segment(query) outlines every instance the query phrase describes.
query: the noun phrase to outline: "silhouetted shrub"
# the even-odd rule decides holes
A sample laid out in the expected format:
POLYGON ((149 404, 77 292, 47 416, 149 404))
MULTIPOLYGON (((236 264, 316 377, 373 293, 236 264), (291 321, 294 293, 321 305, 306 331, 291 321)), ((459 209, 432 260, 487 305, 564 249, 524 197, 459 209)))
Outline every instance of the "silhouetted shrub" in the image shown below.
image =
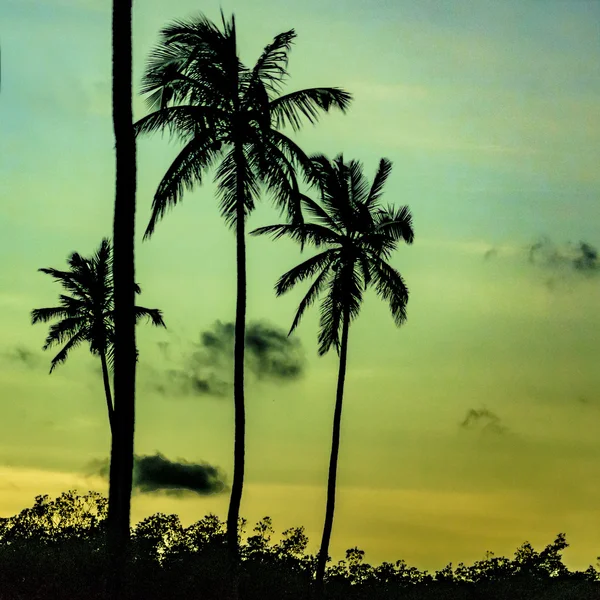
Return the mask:
MULTIPOLYGON (((367 600, 373 598, 384 600, 473 600, 481 599, 540 600, 585 600, 600 597, 599 572, 591 566, 585 571, 570 572, 562 562, 561 552, 568 546, 563 533, 539 553, 527 542, 517 549, 513 559, 486 554, 486 558, 468 566, 461 563, 454 569, 451 563, 433 574, 410 567, 402 560, 373 566, 365 562, 365 553, 357 547, 347 550, 345 558, 327 568, 325 594, 327 599, 367 600)), ((53 501, 47 496, 37 496, 33 506, 12 517, 0 519, 0 600, 33 600, 39 598, 102 600, 110 598, 108 584, 112 573, 105 539, 106 499, 93 491, 81 497, 74 492, 65 492, 53 501)), ((131 543, 125 558, 128 563, 123 599, 172 600, 195 598, 218 600, 227 599, 229 562, 225 540, 225 523, 212 514, 187 527, 182 527, 178 516, 158 513, 143 520, 133 528, 131 543)), ((306 553, 308 540, 302 527, 287 529, 277 543, 272 541, 275 532, 271 519, 265 516, 253 529, 252 533, 244 538, 246 521, 240 518, 240 545, 241 565, 239 587, 241 600, 308 600, 311 596, 311 582, 315 571, 316 557, 306 553)))

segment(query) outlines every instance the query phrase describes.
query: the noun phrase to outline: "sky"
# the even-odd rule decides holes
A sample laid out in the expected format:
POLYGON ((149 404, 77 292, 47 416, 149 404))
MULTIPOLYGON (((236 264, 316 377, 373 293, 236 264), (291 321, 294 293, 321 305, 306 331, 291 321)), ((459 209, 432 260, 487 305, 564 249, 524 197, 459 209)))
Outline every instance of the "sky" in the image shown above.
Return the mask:
MULTIPOLYGON (((600 553, 600 370, 600 265, 592 250, 600 246, 600 38, 597 34, 600 6, 597 1, 379 0, 232 0, 200 5, 210 19, 235 13, 242 61, 252 63, 275 35, 294 27, 298 36, 290 56, 288 90, 325 85, 343 87, 355 95, 347 115, 330 114, 292 137, 307 151, 361 160, 369 179, 382 156, 394 164, 384 201, 410 207, 414 220, 415 244, 401 246, 391 260, 410 287, 407 324, 397 329, 387 308, 373 292, 366 295, 361 314, 351 327, 334 527, 330 552, 337 561, 348 547, 359 546, 372 564, 400 559, 425 570, 481 559, 487 550, 509 557, 524 540, 543 548, 560 532, 567 532, 566 565, 585 569, 600 553)), ((98 361, 82 347, 50 376, 51 352, 41 352, 47 327, 30 324, 30 309, 56 304, 60 289, 39 267, 63 268, 71 251, 89 255, 111 231, 114 196, 114 147, 110 99, 110 3, 100 0, 4 0, 0 9, 2 84, 0 99, 0 516, 9 516, 32 504, 35 494, 57 495, 67 489, 107 491, 107 484, 92 466, 108 458, 109 429, 98 361)), ((223 386, 206 391, 207 348, 201 335, 233 320, 235 292, 234 236, 220 218, 211 182, 193 191, 159 223, 151 240, 141 242, 156 187, 179 148, 177 141, 157 136, 139 139, 136 277, 142 288, 141 304, 163 310, 167 331, 139 326, 136 454, 216 466, 232 481, 233 411, 227 364, 217 373, 223 386)), ((293 344, 281 346, 299 365, 295 378, 261 370, 259 361, 249 371, 247 390, 247 463, 242 512, 251 525, 269 514, 277 531, 303 525, 316 552, 322 529, 337 367, 337 355, 317 356, 318 313, 314 309, 303 320, 293 344)), ((272 287, 280 275, 303 259, 293 242, 248 238, 248 318, 260 330, 288 331, 303 288, 276 299, 272 287)), ((146 114, 138 90, 146 59, 165 23, 195 16, 200 4, 192 0, 136 0, 134 8, 135 118, 146 114)), ((132 500, 134 521, 156 512, 178 513, 187 525, 212 511, 225 519, 229 494, 216 495, 137 493, 132 500)), ((249 219, 250 228, 280 221, 266 199, 249 219)))

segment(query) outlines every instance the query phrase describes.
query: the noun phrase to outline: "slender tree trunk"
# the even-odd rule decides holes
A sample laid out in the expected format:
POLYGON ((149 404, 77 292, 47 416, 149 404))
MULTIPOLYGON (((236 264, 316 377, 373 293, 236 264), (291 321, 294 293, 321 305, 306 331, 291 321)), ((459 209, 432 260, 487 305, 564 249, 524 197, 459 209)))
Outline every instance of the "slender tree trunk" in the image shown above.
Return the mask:
POLYGON ((111 433, 111 439, 114 434, 114 411, 108 370, 106 358, 104 350, 101 350, 100 355, 104 387, 107 404, 109 422, 111 433))
POLYGON ((244 210, 244 183, 242 173, 246 172, 243 167, 244 155, 240 146, 236 149, 237 189, 236 224, 237 278, 236 319, 235 324, 234 355, 234 465, 232 486, 227 521, 227 540, 231 558, 237 562, 238 552, 238 525, 244 476, 245 460, 245 413, 244 390, 244 349, 246 322, 246 260, 244 210))
POLYGON ((133 125, 132 96, 132 0, 113 0, 112 42, 113 116, 116 156, 116 175, 113 243, 114 323, 115 327, 114 406, 115 425, 111 448, 108 524, 116 555, 123 552, 129 540, 135 417, 135 378, 136 360, 134 296, 135 284, 134 254, 136 176, 136 146, 133 125))
POLYGON ((315 586, 318 598, 322 594, 324 582, 324 576, 334 516, 337 471, 343 398, 347 358, 347 351, 349 327, 349 311, 345 307, 343 318, 343 326, 341 343, 339 368, 333 424, 332 443, 329 468, 325 520, 321 544, 317 560, 315 586))

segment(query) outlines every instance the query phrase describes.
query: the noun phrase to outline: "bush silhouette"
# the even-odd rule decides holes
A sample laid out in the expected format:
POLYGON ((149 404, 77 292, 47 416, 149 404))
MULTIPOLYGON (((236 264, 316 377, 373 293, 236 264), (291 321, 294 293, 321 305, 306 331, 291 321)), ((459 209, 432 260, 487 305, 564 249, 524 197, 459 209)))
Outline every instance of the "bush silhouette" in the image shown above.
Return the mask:
MULTIPOLYGON (((600 573, 591 566, 585 571, 570 572, 563 563, 561 554, 567 545, 565 533, 560 533, 553 542, 538 552, 527 541, 517 549, 512 559, 487 553, 485 558, 468 566, 462 563, 453 568, 451 563, 433 574, 407 565, 403 560, 373 566, 365 562, 365 552, 356 547, 347 550, 345 558, 327 567, 324 594, 327 599, 367 600, 373 598, 387 600, 538 599, 585 600, 600 597, 600 573)), ((36 497, 33 506, 12 517, 0 519, 0 598, 30 600, 38 598, 75 599, 109 599, 111 567, 105 541, 106 533, 107 499, 94 491, 81 496, 69 490, 53 500, 46 495, 36 497)), ((227 568, 226 523, 212 513, 184 528, 177 515, 157 513, 139 522, 132 530, 132 543, 125 558, 127 578, 123 592, 123 599, 143 598, 150 600, 196 598, 215 600, 227 597, 227 568)), ((271 517, 264 517, 248 535, 240 537, 241 570, 239 588, 240 599, 310 599, 317 557, 306 553, 308 539, 302 527, 288 528, 277 542, 271 517)), ((245 521, 240 519, 240 531, 244 531, 245 521)))

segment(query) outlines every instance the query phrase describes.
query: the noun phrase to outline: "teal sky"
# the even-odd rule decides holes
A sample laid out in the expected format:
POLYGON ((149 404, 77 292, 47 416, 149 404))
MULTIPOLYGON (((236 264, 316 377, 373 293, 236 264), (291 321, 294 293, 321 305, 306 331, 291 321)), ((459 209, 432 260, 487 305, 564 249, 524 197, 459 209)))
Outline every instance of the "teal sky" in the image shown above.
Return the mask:
MULTIPOLYGON (((340 457, 338 504, 331 548, 336 559, 354 544, 364 549, 370 562, 403 558, 424 569, 479 559, 488 550, 509 555, 524 539, 545 546, 559 530, 568 533, 567 564, 584 569, 600 552, 600 487, 595 476, 600 458, 599 333, 600 263, 585 271, 574 268, 579 241, 599 248, 600 193, 600 3, 594 1, 305 1, 202 2, 203 13, 218 21, 220 8, 236 15, 242 60, 251 64, 276 33, 295 27, 298 36, 291 54, 288 90, 323 85, 342 86, 356 96, 348 115, 329 115, 293 137, 306 150, 362 160, 369 178, 383 155, 395 164, 385 192, 388 203, 409 205, 414 216, 415 244, 402 247, 391 260, 411 289, 407 324, 396 330, 387 308, 372 294, 367 294, 361 316, 352 327, 340 457), (497 416, 482 416, 469 428, 459 426, 471 409, 497 416), (531 264, 528 249, 544 235, 549 240, 531 264)), ((0 101, 0 389, 5 414, 0 421, 0 515, 13 514, 40 493, 56 494, 70 487, 106 490, 103 480, 83 475, 90 460, 106 457, 109 441, 101 381, 95 361, 83 348, 49 377, 50 353, 41 353, 46 328, 29 324, 30 309, 55 304, 60 289, 38 267, 63 267, 70 251, 90 254, 111 231, 114 194, 114 161, 110 98, 110 10, 102 0, 4 0, 0 9, 2 85, 0 101), (19 347, 33 353, 27 364, 16 358, 19 347)), ((216 320, 233 320, 235 283, 233 235, 220 219, 211 183, 192 192, 159 224, 150 243, 141 241, 156 185, 180 146, 159 136, 139 140, 137 278, 143 290, 141 304, 163 309, 169 332, 139 327, 137 452, 211 463, 232 475, 232 399, 155 391, 171 368, 185 369, 194 340, 216 320), (173 352, 169 361, 158 350, 159 341, 169 341, 173 352)), ((271 514, 277 530, 305 524, 314 551, 321 532, 337 363, 334 354, 319 360, 316 353, 317 312, 311 313, 298 330, 308 360, 303 378, 289 383, 248 382, 247 480, 241 512, 252 522, 271 514)), ((279 275, 301 260, 297 249, 288 241, 248 240, 249 317, 288 329, 302 289, 276 300, 271 288, 279 275)), ((193 16, 200 5, 192 0, 136 0, 134 10, 134 74, 137 89, 146 57, 168 20, 193 16)), ((211 511, 225 517, 228 496, 212 497, 135 496, 134 518, 155 512, 178 512, 187 523, 211 511)), ((278 215, 266 202, 251 216, 250 227, 276 222, 278 215)), ((143 99, 135 98, 136 118, 145 115, 143 99)))

